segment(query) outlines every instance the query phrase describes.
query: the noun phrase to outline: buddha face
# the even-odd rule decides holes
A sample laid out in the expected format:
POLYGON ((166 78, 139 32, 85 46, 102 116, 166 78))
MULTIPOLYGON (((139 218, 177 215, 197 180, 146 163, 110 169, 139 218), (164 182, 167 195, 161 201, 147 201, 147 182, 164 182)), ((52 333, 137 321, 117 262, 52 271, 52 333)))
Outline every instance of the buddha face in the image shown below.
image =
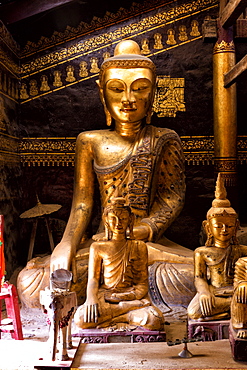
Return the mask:
POLYGON ((130 221, 130 215, 128 211, 126 210, 121 210, 113 212, 109 212, 106 219, 107 219, 107 223, 110 230, 111 230, 112 234, 116 236, 116 235, 120 236, 125 237, 127 228, 128 228, 130 221))
POLYGON ((212 217, 209 221, 209 226, 210 230, 214 237, 216 242, 218 241, 222 244, 228 245, 236 230, 237 220, 235 216, 234 215, 230 216, 217 215, 217 216, 212 217))
POLYGON ((145 117, 152 103, 154 88, 154 78, 150 69, 146 68, 129 68, 125 69, 119 68, 112 68, 105 71, 103 89, 104 100, 107 108, 111 115, 117 122, 126 123, 133 123, 139 121, 145 117))

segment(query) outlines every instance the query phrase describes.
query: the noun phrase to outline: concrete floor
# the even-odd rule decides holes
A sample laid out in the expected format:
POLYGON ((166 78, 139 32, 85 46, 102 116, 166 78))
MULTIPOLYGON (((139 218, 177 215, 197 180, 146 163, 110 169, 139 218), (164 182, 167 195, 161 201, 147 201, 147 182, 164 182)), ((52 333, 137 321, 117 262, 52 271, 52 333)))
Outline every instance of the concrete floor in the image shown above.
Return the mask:
POLYGON ((222 340, 214 342, 204 342, 190 343, 188 347, 189 351, 194 355, 190 358, 182 358, 178 355, 183 349, 183 344, 170 347, 165 343, 120 343, 98 344, 80 344, 73 361, 72 360, 71 369, 153 369, 209 369, 247 369, 247 363, 239 362, 234 361, 231 355, 230 345, 228 340, 222 340))
MULTIPOLYGON (((183 349, 183 344, 168 346, 166 342, 152 343, 120 343, 98 344, 79 344, 80 338, 73 338, 73 349, 69 351, 70 360, 65 362, 56 361, 52 362, 49 357, 49 349, 47 341, 48 337, 48 326, 46 322, 46 316, 39 310, 21 310, 21 316, 23 328, 24 341, 16 341, 11 339, 10 334, 3 334, 0 344, 0 370, 14 370, 21 369, 25 370, 61 368, 82 369, 180 369, 247 369, 247 363, 233 361, 230 346, 228 340, 223 340, 212 342, 204 342, 188 343, 188 349, 194 355, 190 358, 186 359, 180 357, 179 354, 183 349)), ((167 341, 173 342, 177 339, 183 339, 186 335, 186 316, 179 312, 175 321, 167 315, 165 329, 167 337, 167 341)))

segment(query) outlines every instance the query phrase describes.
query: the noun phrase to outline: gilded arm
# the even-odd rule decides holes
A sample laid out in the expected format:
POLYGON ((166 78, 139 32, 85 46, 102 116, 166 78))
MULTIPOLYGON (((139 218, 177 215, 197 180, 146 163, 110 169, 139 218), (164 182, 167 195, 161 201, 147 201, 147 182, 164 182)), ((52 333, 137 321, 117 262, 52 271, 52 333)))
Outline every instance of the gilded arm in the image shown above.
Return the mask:
POLYGON ((207 278, 207 266, 206 262, 204 258, 204 254, 207 253, 206 248, 202 247, 195 250, 194 255, 194 272, 195 278, 194 282, 197 292, 199 296, 199 302, 201 310, 203 316, 211 316, 213 308, 215 304, 215 298, 211 291, 207 278))
POLYGON ((141 299, 145 297, 148 292, 148 252, 146 244, 142 241, 136 241, 137 244, 138 242, 137 253, 137 258, 134 262, 133 269, 134 283, 134 287, 135 299, 141 299))
POLYGON ((100 280, 101 264, 101 258, 99 253, 97 241, 90 246, 89 260, 88 273, 87 294, 87 298, 84 304, 85 308, 84 313, 84 322, 98 322, 99 305, 98 296, 99 284, 100 280))
POLYGON ((92 211, 94 186, 93 157, 92 144, 90 137, 87 133, 82 133, 77 137, 76 148, 75 166, 74 185, 73 198, 70 216, 63 236, 61 241, 54 250, 51 257, 51 272, 59 268, 70 269, 72 259, 75 254, 84 233, 90 220, 92 211))

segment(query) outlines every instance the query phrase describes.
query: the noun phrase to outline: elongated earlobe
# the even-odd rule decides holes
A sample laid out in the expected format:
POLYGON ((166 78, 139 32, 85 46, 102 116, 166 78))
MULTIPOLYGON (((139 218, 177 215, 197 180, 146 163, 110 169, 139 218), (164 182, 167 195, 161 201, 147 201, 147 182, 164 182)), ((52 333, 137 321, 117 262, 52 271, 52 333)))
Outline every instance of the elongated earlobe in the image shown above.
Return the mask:
POLYGON ((106 117, 106 122, 107 126, 111 126, 112 122, 112 118, 110 113, 106 107, 104 103, 104 109, 106 117))
POLYGON ((236 223, 236 225, 234 233, 232 238, 233 242, 233 244, 238 245, 236 244, 240 244, 239 243, 237 236, 237 231, 239 230, 240 224, 240 222, 237 218, 236 223))
POLYGON ((209 247, 214 245, 214 238, 213 234, 212 234, 210 229, 209 222, 206 220, 204 220, 202 224, 207 236, 207 239, 205 243, 206 244, 204 245, 209 247))
POLYGON ((151 118, 153 113, 152 110, 152 106, 147 113, 146 118, 146 124, 150 124, 151 122, 151 118))
POLYGON ((96 81, 96 82, 98 86, 99 90, 100 98, 103 105, 106 118, 106 122, 107 126, 111 126, 112 122, 112 118, 110 113, 107 108, 106 105, 103 92, 103 89, 100 84, 99 80, 96 81))

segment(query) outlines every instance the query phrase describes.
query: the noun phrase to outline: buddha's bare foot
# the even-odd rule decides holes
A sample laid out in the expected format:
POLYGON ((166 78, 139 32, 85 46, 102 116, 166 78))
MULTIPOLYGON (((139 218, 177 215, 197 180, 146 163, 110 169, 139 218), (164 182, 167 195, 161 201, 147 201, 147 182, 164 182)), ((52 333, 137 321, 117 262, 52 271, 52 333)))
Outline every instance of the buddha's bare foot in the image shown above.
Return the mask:
POLYGON ((119 308, 120 306, 123 310, 127 309, 131 309, 131 310, 135 308, 137 309, 138 308, 148 306, 150 305, 150 303, 147 299, 143 299, 141 300, 123 301, 119 302, 119 308))
POLYGON ((247 330, 243 329, 239 329, 237 332, 237 338, 243 339, 247 339, 247 330))
POLYGON ((225 312, 225 313, 216 314, 211 316, 201 317, 195 318, 197 317, 193 317, 192 320, 197 321, 202 321, 200 322, 209 321, 221 320, 228 319, 230 316, 229 312, 225 312))

